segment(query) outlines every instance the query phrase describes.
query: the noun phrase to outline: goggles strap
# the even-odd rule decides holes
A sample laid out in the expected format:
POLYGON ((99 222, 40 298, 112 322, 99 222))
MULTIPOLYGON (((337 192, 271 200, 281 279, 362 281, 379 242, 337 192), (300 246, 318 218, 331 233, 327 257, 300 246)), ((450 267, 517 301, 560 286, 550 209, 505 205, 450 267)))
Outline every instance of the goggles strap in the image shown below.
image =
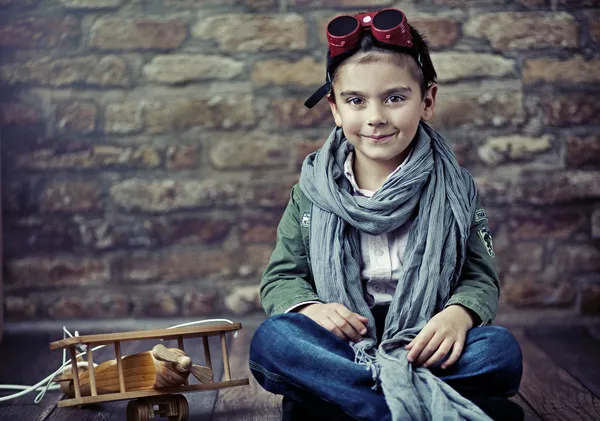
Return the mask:
POLYGON ((315 106, 321 99, 327 95, 327 94, 331 89, 331 83, 328 81, 323 85, 310 97, 305 101, 304 105, 309 108, 311 108, 315 106))

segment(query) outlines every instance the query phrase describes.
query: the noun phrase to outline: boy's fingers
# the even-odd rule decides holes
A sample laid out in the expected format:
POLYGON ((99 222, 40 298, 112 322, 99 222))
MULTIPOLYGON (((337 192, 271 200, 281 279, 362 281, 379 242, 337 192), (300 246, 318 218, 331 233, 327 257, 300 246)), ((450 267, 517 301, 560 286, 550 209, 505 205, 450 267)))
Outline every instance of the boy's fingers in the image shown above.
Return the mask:
POLYGON ((360 340, 360 334, 354 328, 350 322, 346 319, 341 316, 336 312, 329 315, 330 320, 343 332, 346 337, 353 341, 357 341, 360 340))
POLYGON ((342 339, 346 340, 346 338, 342 331, 336 326, 334 322, 328 318, 322 320, 321 323, 324 328, 337 336, 342 339))
POLYGON ((425 347, 429 342, 434 333, 427 330, 422 330, 413 340, 411 343, 413 344, 411 349, 407 357, 408 361, 411 362, 415 361, 425 347))
POLYGON ((444 369, 448 368, 449 367, 455 363, 460 357, 462 353, 463 347, 464 346, 462 342, 455 342, 453 346, 453 349, 451 354, 447 361, 446 361, 440 366, 444 369))
POLYGON ((367 329, 357 316, 359 316, 355 313, 350 312, 348 316, 341 315, 338 311, 338 313, 342 317, 351 325, 353 329, 361 335, 367 334, 366 333, 367 329))
POLYGON ((424 363, 424 367, 429 367, 435 364, 446 356, 452 347, 452 343, 449 339, 445 339, 441 344, 436 352, 424 363))
POLYGON ((425 363, 439 348, 441 344, 444 339, 441 335, 434 335, 427 344, 422 351, 417 359, 416 364, 421 365, 425 363))

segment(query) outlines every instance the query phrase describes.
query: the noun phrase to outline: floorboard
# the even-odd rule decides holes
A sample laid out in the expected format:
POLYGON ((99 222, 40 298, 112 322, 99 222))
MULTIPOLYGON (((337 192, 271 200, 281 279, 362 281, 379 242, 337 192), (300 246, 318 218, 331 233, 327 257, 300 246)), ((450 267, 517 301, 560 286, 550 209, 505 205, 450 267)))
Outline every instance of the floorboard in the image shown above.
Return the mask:
POLYGON ((524 400, 520 394, 516 395, 510 399, 520 405, 524 412, 525 416, 523 421, 542 421, 536 412, 534 408, 533 408, 524 400))
POLYGON ((520 392, 523 399, 533 405, 536 411, 544 421, 556 420, 587 421, 600 419, 600 400, 593 395, 579 382, 575 379, 564 369, 554 363, 551 358, 530 339, 526 335, 523 329, 513 329, 512 331, 522 347, 524 359, 523 363, 524 369, 520 392))
POLYGON ((583 326, 569 326, 567 327, 532 327, 525 330, 527 336, 549 355, 554 362, 562 367, 600 399, 600 341, 591 335, 587 327, 583 326))

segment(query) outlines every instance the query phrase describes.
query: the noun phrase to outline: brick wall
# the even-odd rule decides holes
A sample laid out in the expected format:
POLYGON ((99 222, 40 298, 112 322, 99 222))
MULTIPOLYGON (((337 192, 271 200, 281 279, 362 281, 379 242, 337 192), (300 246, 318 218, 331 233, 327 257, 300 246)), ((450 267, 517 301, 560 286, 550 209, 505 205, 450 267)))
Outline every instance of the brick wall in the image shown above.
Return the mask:
POLYGON ((403 8, 411 21, 428 35, 440 79, 439 102, 434 126, 450 139, 461 162, 476 176, 490 217, 503 286, 503 305, 509 309, 552 307, 570 314, 600 315, 600 101, 600 1, 594 0, 418 0, 401 2, 357 0, 0 0, 0 125, 2 144, 6 314, 7 320, 183 316, 255 311, 257 283, 274 243, 275 229, 304 156, 321 145, 333 124, 325 102, 310 111, 302 103, 324 79, 324 25, 335 14, 392 5, 403 8))

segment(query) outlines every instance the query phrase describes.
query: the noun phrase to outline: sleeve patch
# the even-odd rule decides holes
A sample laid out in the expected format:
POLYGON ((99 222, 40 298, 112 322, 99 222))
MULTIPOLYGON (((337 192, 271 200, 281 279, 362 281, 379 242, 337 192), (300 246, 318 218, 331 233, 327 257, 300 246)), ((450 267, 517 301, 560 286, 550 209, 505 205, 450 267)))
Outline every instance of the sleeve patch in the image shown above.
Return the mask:
POLYGON ((310 212, 304 212, 302 216, 301 222, 301 226, 305 227, 309 227, 310 225, 310 212))
POLYGON ((493 243, 491 234, 489 228, 486 226, 479 228, 477 232, 488 253, 491 257, 495 257, 495 253, 493 247, 493 243))
POLYGON ((475 210, 475 222, 478 222, 485 219, 486 221, 487 219, 487 215, 484 209, 482 208, 475 210))

